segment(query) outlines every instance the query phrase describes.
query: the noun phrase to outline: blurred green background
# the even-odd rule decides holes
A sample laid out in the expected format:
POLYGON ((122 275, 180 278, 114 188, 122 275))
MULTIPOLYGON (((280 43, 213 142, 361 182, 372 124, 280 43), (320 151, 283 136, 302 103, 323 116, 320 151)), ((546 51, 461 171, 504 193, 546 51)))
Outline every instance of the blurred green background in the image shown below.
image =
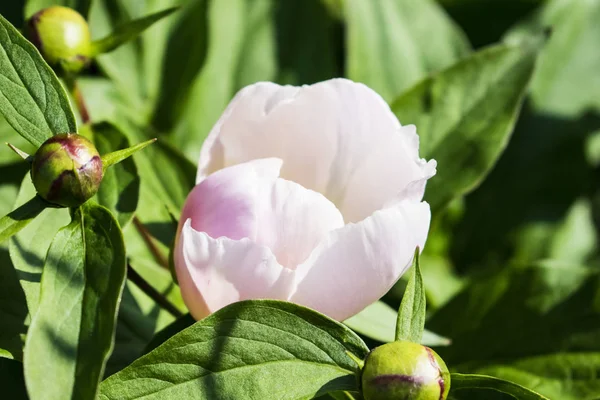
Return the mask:
MULTIPOLYGON (((426 197, 434 206, 431 233, 422 258, 430 315, 426 328, 452 340, 451 345, 437 349, 451 369, 490 374, 517 381, 554 399, 600 399, 600 267, 598 250, 600 137, 600 0, 174 0, 11 0, 0 3, 0 13, 18 27, 36 10, 57 3, 88 10, 93 38, 102 37, 121 23, 179 4, 182 9, 152 27, 138 39, 109 54, 100 56, 80 82, 93 122, 108 121, 133 141, 155 134, 164 140, 149 156, 135 158, 141 179, 137 216, 147 227, 165 258, 174 236, 173 220, 194 181, 195 165, 203 140, 234 94, 247 84, 263 80, 295 85, 308 84, 336 77, 346 77, 369 84, 389 102, 403 124, 416 123, 421 136, 422 155, 438 159, 438 176, 431 181, 426 197), (433 133, 421 123, 428 114, 428 103, 451 103, 457 93, 479 99, 472 107, 455 106, 462 118, 447 136, 447 146, 432 146, 433 133), (533 71, 533 56, 528 53, 504 53, 487 47, 530 40, 546 34, 533 71)), ((173 320, 134 287, 128 284, 121 310, 117 344, 108 373, 116 371, 136 358, 157 331, 173 320)), ((157 265, 134 228, 125 229, 130 263, 183 310, 181 299, 169 273, 157 265)), ((0 209, 11 210, 27 168, 7 149, 0 152, 0 209)), ((1 139, 29 149, 2 119, 0 126, 1 139)), ((396 309, 403 290, 403 280, 383 300, 396 309)), ((4 277, 14 273, 6 248, 0 255, 4 277)), ((4 278, 5 297, 18 296, 4 278)), ((439 124, 451 123, 452 106, 439 124)), ((389 314, 374 312, 372 321, 389 314)), ((504 398, 490 393, 485 399, 504 398)))

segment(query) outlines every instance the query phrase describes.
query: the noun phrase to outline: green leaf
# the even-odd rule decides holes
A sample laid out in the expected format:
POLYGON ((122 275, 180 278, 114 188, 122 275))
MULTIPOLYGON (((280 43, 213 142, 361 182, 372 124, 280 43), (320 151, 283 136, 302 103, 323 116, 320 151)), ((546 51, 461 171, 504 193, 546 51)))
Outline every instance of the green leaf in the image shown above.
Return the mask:
POLYGON ((426 159, 435 158, 438 163, 438 174, 428 184, 426 198, 434 213, 453 199, 468 192, 477 186, 493 166, 508 143, 523 97, 532 74, 539 45, 527 42, 516 45, 499 45, 482 50, 451 67, 421 82, 393 102, 392 109, 403 124, 415 124, 418 128, 421 146, 420 155, 426 159))
MULTIPOLYGON (((207 0, 194 0, 187 3, 178 14, 173 30, 168 39, 168 43, 163 62, 163 72, 159 95, 153 117, 153 126, 162 131, 169 131, 178 120, 190 94, 193 81, 203 66, 207 51, 208 34, 207 29, 208 22, 207 18, 208 4, 207 0), (186 58, 186 62, 180 61, 186 58)), ((235 30, 235 26, 228 27, 235 30)), ((235 3, 229 5, 235 7, 235 3)))
POLYGON ((462 291, 428 320, 428 326, 435 331, 452 339, 452 346, 438 349, 440 356, 450 365, 468 364, 489 365, 498 360, 505 362, 530 356, 573 351, 600 351, 600 310, 597 306, 600 293, 600 271, 555 261, 545 261, 526 266, 505 269, 501 272, 484 278, 475 279, 462 291))
POLYGON ((98 203, 110 209, 122 228, 128 224, 137 208, 140 188, 140 180, 137 169, 133 159, 124 160, 137 149, 144 147, 140 145, 129 148, 130 143, 127 137, 114 126, 108 123, 100 123, 92 126, 94 144, 102 156, 104 175, 97 196, 98 203), (121 161, 123 162, 111 168, 109 166, 121 161))
POLYGON ((122 371, 112 376, 101 384, 100 399, 169 398, 204 398, 289 399, 309 398, 335 391, 356 390, 356 375, 360 370, 358 363, 366 356, 368 349, 354 333, 344 326, 314 311, 289 303, 267 300, 253 300, 233 304, 220 310, 174 336, 163 344, 122 371))
POLYGON ((197 159, 202 143, 235 93, 237 89, 234 85, 245 36, 245 19, 248 12, 246 8, 246 0, 232 0, 227 2, 208 2, 208 37, 206 58, 201 70, 191 82, 187 101, 181 104, 181 112, 176 120, 177 125, 173 127, 172 142, 177 148, 182 149, 187 157, 193 160, 197 159))
POLYGON ((513 260, 520 263, 528 263, 543 259, 562 260, 569 263, 584 264, 591 260, 596 251, 597 233, 594 224, 592 209, 589 199, 581 198, 575 201, 570 208, 566 210, 564 218, 560 220, 551 222, 547 221, 529 221, 516 232, 514 239, 517 244, 513 260))
POLYGON ((550 258, 567 262, 578 263, 585 263, 592 257, 596 249, 596 243, 598 243, 598 235, 593 226, 593 217, 591 203, 587 200, 579 199, 571 207, 561 224, 557 226, 552 238, 549 248, 550 258))
POLYGON ((426 298, 424 286, 419 264, 419 260, 420 252, 418 248, 415 251, 412 272, 399 308, 396 327, 395 340, 401 340, 410 341, 416 343, 421 343, 425 323, 426 311, 426 298))
POLYGON ((27 0, 25 10, 25 14, 28 18, 37 12, 45 8, 58 5, 74 9, 78 11, 82 16, 87 17, 91 4, 92 0, 27 0))
POLYGON ((156 22, 177 10, 177 8, 171 8, 137 19, 128 22, 118 27, 108 36, 102 39, 94 41, 91 43, 92 48, 91 52, 93 56, 113 51, 124 43, 140 35, 145 30, 156 22))
MULTIPOLYGON (((112 52, 98 55, 95 60, 102 71, 114 84, 115 88, 124 100, 128 110, 136 116, 140 115, 142 120, 146 119, 145 113, 147 112, 144 105, 146 90, 144 86, 144 77, 146 69, 143 60, 142 38, 138 37, 124 44, 112 52)), ((123 25, 134 18, 124 2, 108 1, 94 1, 91 8, 89 22, 92 38, 96 40, 110 35, 118 26, 123 25)), ((150 31, 162 24, 157 24, 146 32, 150 31)), ((95 114, 91 109, 91 115, 95 114)))
MULTIPOLYGON (((100 55, 95 59, 103 71, 115 84, 115 89, 126 107, 123 113, 147 125, 154 109, 159 92, 161 78, 163 74, 163 63, 166 56, 168 38, 177 17, 164 19, 154 24, 138 37, 124 44, 112 52, 100 55)), ((141 2, 125 2, 110 0, 93 2, 89 21, 94 40, 110 35, 118 26, 126 24, 133 19, 139 18, 169 8, 178 7, 189 2, 182 0, 157 0, 141 2)), ((92 107, 91 113, 95 114, 92 107)), ((197 34, 192 31, 192 35, 197 34)))
POLYGON ((600 60, 595 54, 596 44, 600 37, 600 28, 596 22, 600 17, 600 3, 596 1, 562 0, 554 0, 546 2, 538 12, 515 27, 507 34, 508 40, 518 40, 535 35, 541 30, 547 28, 551 29, 550 37, 540 55, 539 64, 531 84, 531 97, 533 108, 554 115, 565 117, 578 117, 591 109, 600 111, 600 79, 597 72, 600 67, 600 60))
MULTIPOLYGON (((241 46, 240 60, 238 64, 235 78, 234 89, 235 90, 260 81, 275 81, 277 72, 277 46, 278 40, 276 36, 274 15, 276 6, 280 3, 275 0, 264 0, 260 1, 246 0, 247 6, 247 15, 245 21, 245 27, 244 42, 241 46)), ((304 2, 306 7, 310 7, 312 2, 304 2)))
POLYGON ((50 205, 37 195, 27 202, 0 219, 0 244, 17 233, 30 223, 31 221, 50 205))
POLYGON ((58 232, 49 249, 42 278, 39 307, 28 332, 24 353, 25 376, 30 399, 94 398, 109 354, 113 347, 117 309, 124 283, 126 266, 123 238, 117 222, 106 208, 87 202, 84 207, 75 212, 73 221, 58 232))
POLYGON ((597 399, 600 392, 600 379, 596 372, 600 367, 600 352, 570 352, 528 357, 512 360, 499 361, 481 366, 472 365, 460 366, 466 372, 489 375, 508 380, 544 394, 549 398, 565 400, 588 400, 597 399))
MULTIPOLYGON (((9 242, 10 257, 18 276, 26 297, 29 313, 33 316, 37 309, 40 289, 39 285, 47 251, 57 231, 69 221, 69 211, 65 208, 48 208, 20 232, 12 237, 9 242)), ((16 201, 15 208, 23 204, 37 194, 28 174, 23 180, 16 201)))
MULTIPOLYGON (((383 343, 393 342, 395 338, 396 325, 398 313, 392 307, 381 301, 377 301, 366 308, 358 314, 345 321, 344 324, 360 334, 383 343)), ((450 340, 425 329, 420 343, 426 346, 446 346, 450 344, 450 340)))
POLYGON ((451 394, 457 391, 468 389, 472 389, 491 390, 507 394, 518 400, 549 400, 549 399, 537 393, 515 383, 508 381, 484 375, 472 375, 453 373, 451 376, 451 394))
POLYGON ((0 111, 13 128, 22 136, 34 145, 39 146, 54 134, 63 133, 73 133, 77 131, 75 118, 65 91, 61 84, 52 70, 45 62, 37 49, 20 34, 7 20, 0 16, 0 111))
POLYGON ((444 11, 432 0, 381 0, 377 1, 347 0, 344 5, 347 27, 347 69, 349 78, 366 84, 382 95, 388 101, 393 100, 405 90, 430 73, 449 66, 468 53, 470 47, 463 33, 446 15, 444 11))
POLYGON ((530 87, 530 95, 507 149, 482 186, 470 196, 464 219, 456 236, 463 239, 453 245, 456 263, 463 269, 481 270, 487 260, 495 260, 494 264, 502 265, 515 259, 526 262, 558 256, 562 258, 573 250, 578 253, 570 262, 590 262, 585 246, 594 240, 593 236, 582 237, 590 231, 584 222, 576 231, 578 236, 570 236, 578 245, 572 248, 565 240, 562 250, 555 247, 557 226, 568 219, 576 203, 590 196, 590 186, 597 178, 593 160, 589 159, 584 151, 591 133, 599 129, 600 88, 596 71, 600 66, 600 60, 592 49, 600 39, 600 30, 595 22, 600 8, 597 1, 586 2, 563 0, 559 1, 546 1, 536 13, 508 33, 506 41, 515 42, 526 40, 546 28, 550 34, 540 54, 530 87), (494 213, 489 212, 490 199, 494 199, 494 213), (570 179, 556 179, 567 175, 570 179))
POLYGON ((437 349, 441 357, 457 371, 490 375, 516 382, 553 399, 569 400, 594 399, 600 389, 600 381, 596 372, 600 366, 600 310, 597 305, 600 297, 600 272, 595 268, 585 268, 554 261, 546 261, 527 266, 506 268, 501 272, 485 278, 474 279, 468 286, 428 320, 428 326, 452 339, 452 346, 437 349))

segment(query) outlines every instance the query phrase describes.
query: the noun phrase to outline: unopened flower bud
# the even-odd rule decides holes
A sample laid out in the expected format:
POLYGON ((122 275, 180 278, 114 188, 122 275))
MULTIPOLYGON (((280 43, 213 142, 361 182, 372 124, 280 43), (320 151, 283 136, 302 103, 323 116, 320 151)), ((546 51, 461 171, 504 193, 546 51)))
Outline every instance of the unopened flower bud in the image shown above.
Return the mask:
POLYGON ((51 203, 66 207, 75 207, 80 205, 96 194, 103 176, 103 167, 101 158, 93 143, 82 136, 75 134, 60 134, 54 136, 43 143, 33 157, 31 175, 33 183, 39 195, 46 200, 51 203))
POLYGON ((88 64, 91 51, 91 37, 87 21, 76 11, 67 7, 57 6, 52 6, 39 11, 28 20, 26 33, 29 39, 38 49, 48 64, 65 72, 76 73, 80 71, 88 64))
POLYGON ((377 347, 367 356, 361 378, 362 389, 365 400, 383 400, 392 399, 415 400, 446 400, 450 387, 450 374, 443 360, 431 349, 422 345, 406 341, 397 341, 377 347))

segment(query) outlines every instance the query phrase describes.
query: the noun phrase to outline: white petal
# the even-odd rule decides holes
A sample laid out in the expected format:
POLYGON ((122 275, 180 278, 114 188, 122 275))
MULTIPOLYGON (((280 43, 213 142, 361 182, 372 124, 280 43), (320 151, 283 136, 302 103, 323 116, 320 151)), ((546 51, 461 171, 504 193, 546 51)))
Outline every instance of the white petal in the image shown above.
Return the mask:
POLYGON ((221 308, 234 302, 247 299, 264 298, 286 300, 293 289, 294 283, 293 276, 294 272, 281 266, 267 247, 255 244, 248 239, 234 240, 223 237, 215 240, 203 232, 195 231, 191 226, 191 220, 187 219, 177 241, 174 255, 177 275, 184 301, 194 318, 200 319, 221 308))
MULTIPOLYGON (((343 79, 336 79, 299 88, 268 83, 259 83, 248 87, 239 92, 211 132, 202 149, 199 163, 198 182, 213 171, 256 158, 277 157, 283 160, 281 176, 323 194, 337 205, 347 221, 360 221, 391 201, 400 199, 412 181, 425 181, 435 173, 435 162, 428 163, 418 158, 418 138, 413 127, 402 127, 383 99, 366 86, 343 79)), ((412 195, 421 198, 424 191, 413 191, 412 195)))
POLYGON ((338 320, 344 320, 354 315, 384 295, 410 266, 417 246, 422 249, 425 243, 430 223, 430 206, 424 202, 402 201, 394 206, 376 212, 370 217, 356 224, 350 224, 341 229, 331 232, 328 238, 317 247, 308 260, 296 269, 297 289, 289 300, 318 310, 338 320))
POLYGON ((258 230, 255 241, 270 248, 275 255, 279 263, 287 268, 294 269, 308 258, 316 246, 328 236, 329 232, 344 226, 343 217, 334 205, 321 194, 305 188, 296 183, 282 179, 278 179, 265 186, 257 199, 258 221, 258 230))

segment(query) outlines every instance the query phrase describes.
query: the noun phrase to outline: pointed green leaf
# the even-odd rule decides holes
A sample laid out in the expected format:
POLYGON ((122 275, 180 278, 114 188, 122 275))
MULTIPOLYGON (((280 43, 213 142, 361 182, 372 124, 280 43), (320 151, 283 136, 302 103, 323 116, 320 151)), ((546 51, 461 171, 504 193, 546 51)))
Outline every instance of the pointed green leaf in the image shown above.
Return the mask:
POLYGON ((123 237, 117 222, 106 208, 87 202, 83 207, 75 212, 73 221, 58 232, 49 249, 42 278, 39 307, 28 332, 24 355, 25 377, 30 399, 95 398, 98 385, 103 375, 105 364, 114 342, 117 309, 124 284, 126 265, 123 237))
MULTIPOLYGON (((398 312, 382 301, 377 301, 366 308, 358 314, 345 321, 344 324, 360 334, 383 343, 388 343, 395 340, 398 312)), ((449 346, 450 340, 426 329, 425 329, 420 343, 426 346, 449 346)))
POLYGON ((70 8, 77 10, 80 14, 86 18, 88 14, 92 0, 27 0, 25 10, 25 14, 28 18, 35 13, 45 8, 58 5, 70 8))
POLYGON ((482 391, 480 390, 500 392, 508 395, 512 397, 516 400, 549 400, 548 398, 537 393, 531 390, 512 382, 484 375, 477 375, 453 373, 451 376, 451 385, 450 394, 453 396, 458 396, 458 399, 463 399, 460 396, 460 391, 469 390, 482 391))
POLYGON ((363 82, 381 94, 386 101, 391 101, 408 88, 430 73, 449 66, 468 53, 470 46, 465 36, 446 14, 442 8, 432 0, 379 0, 375 1, 347 0, 344 4, 347 26, 348 62, 348 77, 356 81, 363 82))
POLYGON ((536 39, 535 43, 525 42, 517 44, 497 45, 480 51, 445 70, 421 82, 393 102, 392 109, 403 124, 416 124, 420 139, 420 155, 427 159, 436 159, 438 164, 438 174, 428 182, 426 197, 434 213, 457 196, 467 193, 478 185, 493 166, 508 143, 528 84, 531 77, 540 45, 536 39))
POLYGON ((396 326, 395 340, 404 340, 417 343, 421 343, 424 330, 426 311, 426 296, 419 263, 419 248, 415 250, 413 265, 410 279, 408 283, 399 308, 396 326))
POLYGON ((50 205, 38 196, 35 197, 0 219, 0 244, 17 233, 26 226, 38 215, 50 205))
POLYGON ((139 36, 142 32, 161 19, 169 15, 178 9, 177 7, 173 7, 126 23, 118 27, 108 36, 102 39, 92 42, 92 56, 110 52, 114 50, 126 42, 139 36))
POLYGON ((20 34, 7 20, 0 16, 0 111, 13 128, 22 136, 34 145, 39 146, 54 134, 63 133, 72 133, 77 131, 75 118, 65 91, 52 69, 45 62, 37 49, 20 34))
POLYGON ((149 140, 130 147, 128 148, 116 151, 106 154, 102 155, 103 168, 105 169, 126 159, 138 151, 151 144, 155 142, 158 139, 154 138, 149 140))
POLYGON ((220 398, 243 399, 308 399, 331 392, 347 390, 357 391, 357 375, 360 371, 359 364, 368 353, 368 348, 353 332, 343 325, 309 309, 290 303, 268 300, 252 300, 232 304, 224 308, 175 335, 151 352, 136 361, 128 367, 104 381, 101 386, 100 399, 175 398, 220 398))

